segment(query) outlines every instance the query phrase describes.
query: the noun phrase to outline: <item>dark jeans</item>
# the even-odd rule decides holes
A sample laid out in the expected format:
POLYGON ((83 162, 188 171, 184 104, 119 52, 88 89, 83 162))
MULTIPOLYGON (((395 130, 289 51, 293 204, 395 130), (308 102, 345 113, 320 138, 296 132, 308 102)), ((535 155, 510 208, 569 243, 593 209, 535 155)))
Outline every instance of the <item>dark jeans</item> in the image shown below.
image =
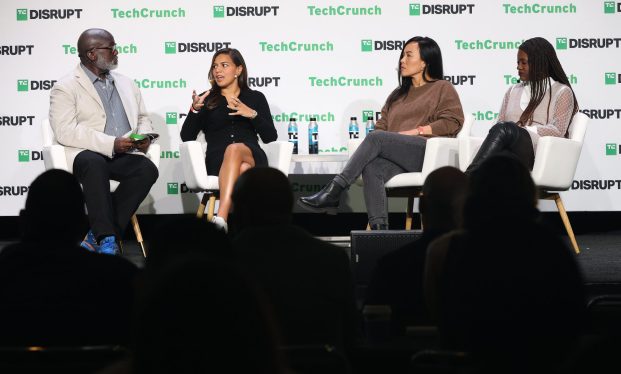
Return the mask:
POLYGON ((509 155, 518 159, 531 171, 534 164, 534 153, 532 140, 527 130, 519 126, 513 122, 499 122, 491 128, 480 148, 466 172, 469 173, 475 170, 489 157, 502 154, 509 155))
POLYGON ((114 235, 120 239, 131 217, 149 192, 159 175, 157 168, 148 158, 141 155, 123 154, 110 158, 104 156, 98 153, 86 150, 79 153, 74 161, 73 168, 74 174, 82 186, 92 232, 97 239, 107 236, 114 235), (120 183, 114 193, 110 193, 110 180, 114 180, 120 183))
POLYGON ((418 172, 422 170, 426 144, 426 138, 417 136, 403 135, 397 133, 384 131, 374 131, 367 136, 350 159, 341 174, 335 177, 335 182, 345 188, 351 185, 361 174, 364 181, 364 195, 370 224, 388 224, 388 215, 387 200, 385 188, 385 182, 398 174, 406 172, 418 172))

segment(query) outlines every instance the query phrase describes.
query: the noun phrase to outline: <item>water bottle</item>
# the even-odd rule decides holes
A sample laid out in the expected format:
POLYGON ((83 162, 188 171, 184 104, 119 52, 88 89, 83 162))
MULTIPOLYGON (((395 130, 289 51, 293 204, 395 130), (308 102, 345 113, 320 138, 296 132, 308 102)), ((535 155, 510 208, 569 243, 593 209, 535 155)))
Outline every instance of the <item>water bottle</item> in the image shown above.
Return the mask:
POLYGON ((374 131, 375 127, 375 124, 372 116, 368 116, 367 118, 366 129, 366 135, 367 135, 373 131, 374 131))
POLYGON ((288 141, 292 143, 293 145, 293 154, 298 154, 298 127, 295 118, 290 118, 289 124, 288 127, 288 141))
POLYGON ((352 117, 350 118, 349 131, 349 138, 352 139, 358 139, 359 137, 359 126, 357 122, 357 118, 356 117, 352 117))
POLYGON ((318 126, 315 117, 312 117, 308 126, 308 134, 309 138, 308 142, 309 146, 309 154, 318 154, 318 126))

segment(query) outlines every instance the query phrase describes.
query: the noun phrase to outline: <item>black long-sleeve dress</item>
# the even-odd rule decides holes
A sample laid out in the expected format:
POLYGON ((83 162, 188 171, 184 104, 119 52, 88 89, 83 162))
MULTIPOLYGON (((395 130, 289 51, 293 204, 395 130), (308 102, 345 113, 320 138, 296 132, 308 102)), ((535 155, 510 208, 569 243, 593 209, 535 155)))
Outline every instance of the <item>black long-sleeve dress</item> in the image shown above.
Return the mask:
POLYGON ((219 96, 217 108, 209 110, 204 107, 197 113, 189 112, 181 130, 181 141, 195 140, 199 132, 203 130, 207 142, 206 163, 208 175, 218 175, 223 160, 225 148, 229 145, 235 143, 243 143, 251 150, 256 166, 268 166, 266 155, 260 147, 258 141, 257 134, 265 144, 277 140, 277 134, 266 98, 261 92, 249 89, 240 91, 239 100, 252 109, 256 110, 257 115, 253 120, 242 116, 232 116, 228 114, 234 111, 227 108, 227 102, 224 96, 219 96))

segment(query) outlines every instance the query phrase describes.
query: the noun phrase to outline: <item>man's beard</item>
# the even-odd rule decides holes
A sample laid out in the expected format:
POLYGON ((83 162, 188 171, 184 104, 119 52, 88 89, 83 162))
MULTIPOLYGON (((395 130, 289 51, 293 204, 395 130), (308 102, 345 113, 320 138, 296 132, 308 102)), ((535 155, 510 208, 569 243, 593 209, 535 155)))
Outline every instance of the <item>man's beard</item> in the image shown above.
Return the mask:
POLYGON ((108 62, 103 59, 99 54, 94 64, 97 68, 103 71, 108 71, 116 69, 118 66, 118 59, 115 63, 114 58, 112 61, 108 62))

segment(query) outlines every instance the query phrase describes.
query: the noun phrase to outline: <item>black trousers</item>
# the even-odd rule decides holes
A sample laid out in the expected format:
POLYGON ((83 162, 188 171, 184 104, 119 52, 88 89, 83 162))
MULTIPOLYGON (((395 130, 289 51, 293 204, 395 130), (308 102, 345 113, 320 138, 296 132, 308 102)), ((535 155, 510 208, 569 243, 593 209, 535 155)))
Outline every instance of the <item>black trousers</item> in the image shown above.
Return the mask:
POLYGON ((110 158, 104 156, 98 153, 86 150, 79 153, 74 161, 73 171, 83 189, 91 229, 98 240, 106 236, 115 235, 117 239, 121 238, 132 216, 149 192, 159 175, 158 169, 148 158, 141 155, 123 154, 110 158), (110 193, 110 180, 118 181, 119 185, 114 193, 110 193))
POLYGON ((527 130, 513 122, 499 122, 491 128, 488 134, 467 170, 467 173, 474 171, 489 157, 502 154, 509 155, 518 159, 531 171, 534 164, 534 153, 532 140, 527 130))

